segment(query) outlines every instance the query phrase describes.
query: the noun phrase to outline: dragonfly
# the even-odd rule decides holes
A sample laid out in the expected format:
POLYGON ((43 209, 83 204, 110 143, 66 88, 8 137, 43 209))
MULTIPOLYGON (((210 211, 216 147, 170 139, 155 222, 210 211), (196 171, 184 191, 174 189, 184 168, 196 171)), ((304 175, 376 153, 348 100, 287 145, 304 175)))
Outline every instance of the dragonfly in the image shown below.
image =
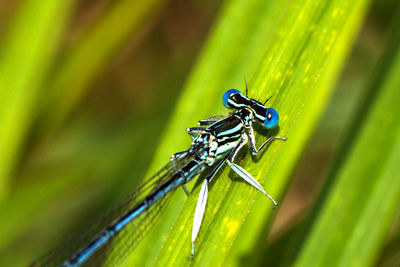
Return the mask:
POLYGON ((192 140, 189 149, 173 154, 165 166, 136 190, 131 193, 118 205, 105 215, 86 232, 75 237, 72 237, 70 241, 54 250, 38 261, 34 266, 65 266, 98 265, 111 259, 113 264, 122 263, 126 257, 141 241, 159 216, 169 199, 168 194, 181 186, 187 195, 190 194, 184 185, 208 168, 210 170, 205 176, 202 183, 194 214, 191 239, 191 256, 194 256, 195 242, 200 229, 205 211, 208 195, 208 186, 221 168, 226 164, 238 175, 248 183, 270 199, 275 207, 278 203, 269 195, 255 178, 239 165, 234 163, 237 153, 249 142, 251 154, 257 155, 272 141, 278 139, 286 141, 286 137, 271 136, 265 140, 259 148, 256 147, 256 141, 254 133, 253 124, 258 123, 268 130, 278 126, 279 116, 277 110, 264 106, 270 97, 263 103, 248 97, 246 84, 246 92, 245 96, 238 89, 231 89, 225 92, 222 98, 223 104, 233 112, 229 115, 212 117, 198 121, 198 126, 186 129, 192 140))

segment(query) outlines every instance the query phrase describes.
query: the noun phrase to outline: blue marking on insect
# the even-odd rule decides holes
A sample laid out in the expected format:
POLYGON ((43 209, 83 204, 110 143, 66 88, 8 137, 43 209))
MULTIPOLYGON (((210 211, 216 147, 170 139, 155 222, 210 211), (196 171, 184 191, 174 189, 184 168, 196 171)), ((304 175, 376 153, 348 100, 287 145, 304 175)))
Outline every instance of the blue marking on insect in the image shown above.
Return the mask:
POLYGON ((241 94, 241 92, 239 90, 235 89, 231 89, 227 91, 226 91, 223 96, 223 102, 224 106, 229 107, 227 106, 229 98, 232 94, 241 94))
POLYGON ((263 124, 267 129, 270 129, 276 127, 279 121, 279 116, 276 110, 272 108, 267 108, 266 114, 266 118, 263 124))
POLYGON ((136 210, 131 214, 125 218, 117 224, 115 225, 114 229, 117 233, 119 231, 134 218, 139 214, 145 210, 147 206, 148 205, 142 205, 141 207, 136 210))
POLYGON ((286 140, 286 137, 271 136, 257 149, 253 128, 253 123, 259 123, 269 130, 277 125, 280 119, 276 109, 264 107, 269 98, 263 103, 247 97, 247 87, 246 96, 242 95, 238 89, 231 89, 225 92, 222 99, 224 105, 233 111, 229 116, 218 116, 199 121, 199 127, 188 128, 187 132, 193 139, 192 143, 188 150, 175 153, 168 164, 135 191, 128 195, 126 199, 107 216, 95 225, 95 231, 89 231, 87 235, 81 237, 80 249, 71 256, 71 248, 76 249, 75 241, 71 243, 70 249, 63 247, 44 259, 41 265, 56 265, 62 262, 61 266, 78 266, 88 263, 102 263, 102 257, 114 257, 115 261, 122 260, 140 241, 150 227, 152 222, 157 218, 165 204, 166 195, 181 186, 185 189, 184 185, 208 167, 213 168, 204 178, 197 203, 192 228, 191 247, 191 255, 194 255, 195 242, 199 232, 206 206, 208 193, 208 185, 221 167, 225 163, 235 172, 249 184, 264 194, 277 206, 277 203, 249 173, 234 162, 236 156, 245 144, 249 143, 252 155, 257 155, 267 144, 277 139, 286 140), (121 240, 121 250, 114 254, 112 252, 121 240))

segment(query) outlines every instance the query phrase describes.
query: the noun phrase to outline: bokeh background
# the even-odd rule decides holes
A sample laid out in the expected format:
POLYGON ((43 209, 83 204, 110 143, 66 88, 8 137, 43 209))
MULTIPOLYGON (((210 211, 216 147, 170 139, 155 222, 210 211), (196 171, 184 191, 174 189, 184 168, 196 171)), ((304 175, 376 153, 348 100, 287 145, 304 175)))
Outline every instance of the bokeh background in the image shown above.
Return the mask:
MULTIPOLYGON (((193 67, 198 64, 201 52, 220 17, 222 9, 233 1, 210 1, 156 0, 142 1, 126 0, 66 1, 0 0, 0 266, 26 266, 76 231, 83 228, 143 181, 156 152, 193 67)), ((361 24, 339 76, 332 84, 334 91, 294 168, 280 200, 281 205, 273 221, 266 222, 257 240, 259 253, 239 255, 238 265, 249 263, 262 266, 292 265, 285 255, 292 252, 285 246, 314 211, 312 207, 323 201, 323 195, 333 183, 329 175, 340 157, 345 158, 346 144, 350 147, 349 135, 369 108, 365 101, 373 101, 376 93, 371 85, 371 77, 389 72, 391 64, 384 64, 395 57, 400 44, 398 0, 371 1, 365 10, 361 24)), ((378 266, 400 266, 400 213, 398 208, 382 232, 382 238, 368 264, 378 266)), ((193 99, 194 107, 198 108, 209 99, 193 99)), ((242 73, 240 80, 251 79, 253 73, 242 73)), ((244 81, 236 85, 227 84, 243 90, 244 81)), ((351 266, 363 266, 358 261, 351 266)), ((379 134, 386 135, 387 129, 379 134)), ((221 94, 228 88, 221 88, 221 94)), ((194 122, 202 118, 192 118, 194 122)))

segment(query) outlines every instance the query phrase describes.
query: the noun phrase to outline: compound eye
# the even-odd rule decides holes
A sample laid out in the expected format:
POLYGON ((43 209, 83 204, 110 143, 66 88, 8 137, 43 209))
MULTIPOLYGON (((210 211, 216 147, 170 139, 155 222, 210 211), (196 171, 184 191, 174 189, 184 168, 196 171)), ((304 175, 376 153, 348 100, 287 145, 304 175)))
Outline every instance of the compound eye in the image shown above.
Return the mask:
POLYGON ((278 124, 279 120, 279 116, 276 110, 272 108, 267 108, 266 113, 266 118, 264 122, 264 126, 268 129, 274 128, 278 124))
POLYGON ((232 95, 237 94, 241 94, 239 90, 235 89, 231 89, 227 91, 226 91, 223 96, 223 102, 224 106, 228 107, 229 108, 228 104, 229 98, 232 95))

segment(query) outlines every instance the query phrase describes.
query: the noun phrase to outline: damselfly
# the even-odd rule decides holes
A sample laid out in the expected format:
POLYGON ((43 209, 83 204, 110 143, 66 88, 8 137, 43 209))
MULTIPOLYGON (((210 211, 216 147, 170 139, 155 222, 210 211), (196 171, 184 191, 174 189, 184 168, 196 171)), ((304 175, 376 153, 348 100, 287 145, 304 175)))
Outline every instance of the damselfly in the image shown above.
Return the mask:
POLYGON ((232 109, 233 113, 225 117, 218 116, 199 121, 197 127, 188 128, 187 132, 193 140, 188 150, 173 154, 169 163, 140 187, 129 195, 115 208, 88 231, 67 244, 50 253, 36 264, 41 265, 79 266, 85 263, 100 263, 108 258, 112 258, 114 263, 121 263, 125 257, 141 240, 159 215, 167 200, 166 195, 180 186, 187 192, 185 185, 208 166, 212 169, 205 177, 200 190, 194 215, 191 240, 191 255, 194 255, 195 240, 199 232, 206 206, 208 194, 208 185, 225 163, 236 173, 247 182, 265 195, 277 206, 276 202, 248 172, 234 162, 237 153, 249 141, 252 155, 256 155, 269 143, 275 139, 287 140, 285 137, 271 136, 257 149, 253 128, 253 122, 259 123, 269 130, 278 124, 279 118, 277 111, 271 108, 266 108, 265 104, 268 100, 262 103, 247 97, 247 87, 245 96, 235 89, 228 90, 223 96, 223 104, 228 108, 232 109))

